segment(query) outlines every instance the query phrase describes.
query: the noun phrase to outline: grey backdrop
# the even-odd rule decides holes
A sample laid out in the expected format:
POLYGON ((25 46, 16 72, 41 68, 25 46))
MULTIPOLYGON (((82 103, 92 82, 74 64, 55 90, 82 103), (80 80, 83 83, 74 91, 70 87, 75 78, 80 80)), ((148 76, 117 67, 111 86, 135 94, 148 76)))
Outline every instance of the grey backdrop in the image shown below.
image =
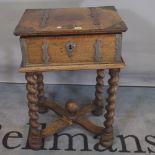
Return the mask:
MULTIPOLYGON (((0 82, 16 82, 18 83, 25 82, 24 75, 17 72, 20 64, 21 58, 20 48, 18 40, 18 37, 13 36, 13 31, 20 18, 22 14, 26 8, 43 8, 66 7, 77 7, 94 6, 115 5, 119 12, 122 17, 127 24, 129 29, 127 33, 124 34, 123 41, 123 57, 126 62, 127 66, 121 73, 121 78, 120 85, 139 86, 155 86, 155 51, 154 53, 155 45, 155 19, 154 17, 155 11, 154 12, 155 1, 153 0, 92 0, 31 0, 15 0, 0 0, 0 82)), ((79 84, 86 84, 90 85, 95 84, 95 71, 80 71, 76 72, 63 72, 47 73, 45 77, 46 82, 54 84, 56 83, 79 84)))

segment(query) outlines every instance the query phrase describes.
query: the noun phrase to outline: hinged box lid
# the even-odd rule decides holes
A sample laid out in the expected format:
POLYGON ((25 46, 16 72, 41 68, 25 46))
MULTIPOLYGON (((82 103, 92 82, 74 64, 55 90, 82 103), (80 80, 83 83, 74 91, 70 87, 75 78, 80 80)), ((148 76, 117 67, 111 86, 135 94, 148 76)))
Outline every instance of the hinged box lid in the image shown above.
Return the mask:
POLYGON ((68 8, 46 9, 27 9, 23 15, 21 19, 14 32, 15 35, 24 36, 39 36, 46 35, 50 36, 55 35, 59 35, 80 34, 87 34, 108 33, 119 33, 123 32, 127 30, 127 27, 117 12, 117 10, 112 6, 107 6, 103 7, 98 7, 76 8, 68 8))

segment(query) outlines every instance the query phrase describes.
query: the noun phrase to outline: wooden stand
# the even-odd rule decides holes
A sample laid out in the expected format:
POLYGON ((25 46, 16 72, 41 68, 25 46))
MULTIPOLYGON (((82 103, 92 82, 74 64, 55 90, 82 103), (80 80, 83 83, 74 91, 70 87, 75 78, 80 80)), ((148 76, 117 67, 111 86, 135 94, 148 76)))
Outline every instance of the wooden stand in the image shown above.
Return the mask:
POLYGON ((113 139, 113 129, 112 124, 113 126, 114 116, 115 106, 117 86, 118 86, 119 74, 120 69, 113 69, 109 69, 109 74, 110 74, 108 94, 109 94, 107 101, 108 103, 106 107, 106 111, 105 118, 104 127, 97 126, 86 118, 85 115, 90 112, 97 116, 102 114, 103 110, 103 87, 104 69, 97 69, 97 76, 96 80, 97 82, 96 86, 95 99, 92 103, 86 104, 80 108, 75 101, 71 101, 67 102, 65 108, 63 108, 57 104, 53 101, 51 101, 44 97, 44 88, 43 77, 42 73, 28 72, 26 74, 27 86, 26 86, 28 93, 27 95, 29 111, 30 122, 29 137, 29 145, 31 149, 37 150, 41 148, 43 144, 42 138, 52 135, 56 133, 65 128, 74 124, 78 124, 82 126, 89 131, 94 134, 101 137, 100 142, 103 146, 108 147, 112 145, 113 139), (39 130, 38 116, 37 112, 47 112, 47 109, 50 109, 60 116, 57 120, 53 122, 46 128, 42 130, 39 130))

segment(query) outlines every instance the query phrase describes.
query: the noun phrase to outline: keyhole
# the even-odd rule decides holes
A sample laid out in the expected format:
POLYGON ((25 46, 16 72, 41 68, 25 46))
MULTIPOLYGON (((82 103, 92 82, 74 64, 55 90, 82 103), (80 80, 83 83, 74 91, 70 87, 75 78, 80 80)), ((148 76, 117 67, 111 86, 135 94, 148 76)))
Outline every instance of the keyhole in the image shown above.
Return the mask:
POLYGON ((73 42, 69 42, 66 44, 66 48, 69 56, 72 56, 73 50, 76 46, 77 45, 73 42))
POLYGON ((69 46, 69 50, 72 50, 73 48, 71 44, 69 46))

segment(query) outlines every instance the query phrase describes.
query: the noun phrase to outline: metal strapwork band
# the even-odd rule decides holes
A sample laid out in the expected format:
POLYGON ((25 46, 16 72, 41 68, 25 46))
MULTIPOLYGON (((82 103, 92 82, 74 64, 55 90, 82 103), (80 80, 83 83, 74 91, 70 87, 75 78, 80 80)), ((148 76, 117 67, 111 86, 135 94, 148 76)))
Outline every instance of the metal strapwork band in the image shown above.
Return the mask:
POLYGON ((44 64, 48 64, 49 59, 48 50, 48 43, 45 39, 42 46, 43 54, 43 60, 44 64))
POLYGON ((120 62, 121 61, 121 57, 122 43, 122 34, 116 34, 116 57, 115 55, 116 61, 120 62))
POLYGON ((101 52, 102 46, 102 41, 98 39, 96 39, 95 46, 95 62, 98 63, 102 61, 102 56, 101 52))
POLYGON ((21 38, 20 39, 20 43, 22 55, 22 65, 25 66, 26 66, 27 62, 28 64, 27 53, 27 45, 25 39, 21 38))

